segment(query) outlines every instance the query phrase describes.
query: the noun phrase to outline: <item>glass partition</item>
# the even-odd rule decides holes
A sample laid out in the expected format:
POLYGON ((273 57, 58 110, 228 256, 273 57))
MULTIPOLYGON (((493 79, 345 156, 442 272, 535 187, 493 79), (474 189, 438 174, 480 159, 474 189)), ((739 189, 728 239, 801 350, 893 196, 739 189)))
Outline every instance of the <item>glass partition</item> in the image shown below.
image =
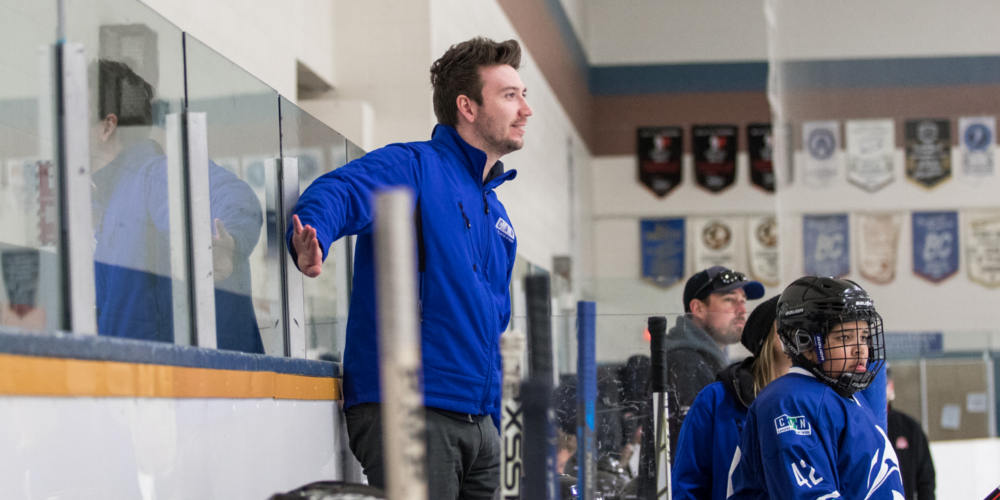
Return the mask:
POLYGON ((279 271, 279 248, 275 225, 276 213, 277 160, 279 151, 278 96, 276 92, 195 38, 186 35, 187 110, 191 112, 204 112, 207 117, 209 194, 211 199, 211 219, 193 223, 212 225, 217 341, 218 348, 282 356, 284 354, 281 300, 282 289, 279 271))
POLYGON ((0 6, 0 39, 6 48, 0 56, 0 74, 5 75, 0 91, 0 225, 3 229, 0 239, 0 326, 38 331, 61 328, 61 264, 59 256, 58 174, 54 160, 54 143, 53 47, 56 40, 56 2, 3 2, 0 6))
POLYGON ((166 114, 180 111, 183 94, 183 62, 180 31, 143 4, 130 0, 110 0, 99 2, 66 2, 66 40, 83 44, 87 62, 90 115, 89 119, 90 155, 93 188, 94 251, 98 333, 102 335, 187 344, 191 344, 188 321, 176 319, 188 314, 184 238, 171 230, 170 207, 180 201, 172 200, 168 190, 165 127, 166 114))
MULTIPOLYGON (((332 245, 321 275, 315 278, 303 278, 307 358, 314 359, 340 360, 344 345, 349 297, 351 266, 348 238, 343 238, 332 245)), ((300 191, 305 189, 316 178, 346 163, 348 143, 344 137, 282 97, 281 103, 282 156, 297 158, 300 191)))

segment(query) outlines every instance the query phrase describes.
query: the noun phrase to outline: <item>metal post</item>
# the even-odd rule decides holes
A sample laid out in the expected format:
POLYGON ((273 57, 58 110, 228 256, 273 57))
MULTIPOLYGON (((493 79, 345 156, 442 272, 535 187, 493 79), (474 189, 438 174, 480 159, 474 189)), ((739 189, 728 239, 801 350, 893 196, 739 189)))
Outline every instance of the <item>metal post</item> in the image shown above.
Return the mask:
POLYGON ((296 157, 284 157, 278 160, 278 217, 276 223, 280 254, 284 256, 280 260, 280 269, 282 288, 282 308, 284 332, 285 355, 297 358, 305 358, 307 349, 305 331, 304 290, 303 275, 299 272, 288 251, 285 236, 291 215, 299 196, 298 163, 296 157))
POLYGON ((375 206, 376 212, 374 242, 375 246, 376 293, 382 394, 382 417, 387 498, 394 500, 425 500, 428 496, 426 477, 426 427, 422 404, 423 396, 420 382, 421 360, 420 330, 417 309, 416 265, 414 251, 415 239, 412 221, 413 201, 412 195, 407 189, 396 189, 376 195, 375 206))
POLYGON ((58 43, 56 47, 56 58, 59 160, 61 200, 60 235, 61 254, 63 259, 63 302, 66 313, 63 328, 81 334, 97 334, 93 244, 90 156, 89 152, 88 93, 86 63, 83 46, 76 43, 58 43))

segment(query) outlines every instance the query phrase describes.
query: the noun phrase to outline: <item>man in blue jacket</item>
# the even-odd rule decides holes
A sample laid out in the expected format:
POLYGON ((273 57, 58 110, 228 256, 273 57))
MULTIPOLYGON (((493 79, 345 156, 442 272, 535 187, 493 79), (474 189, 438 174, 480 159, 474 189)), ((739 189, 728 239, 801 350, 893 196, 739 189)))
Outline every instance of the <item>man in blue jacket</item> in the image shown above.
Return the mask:
POLYGON ((434 109, 438 120, 430 141, 394 144, 379 149, 315 180, 298 200, 288 236, 290 252, 300 271, 311 277, 319 275, 330 244, 344 235, 358 234, 353 283, 343 367, 344 404, 351 449, 358 458, 371 484, 384 487, 373 265, 373 193, 387 186, 407 186, 415 192, 423 369, 427 425, 428 481, 431 498, 491 499, 499 483, 499 422, 501 367, 499 339, 510 318, 509 284, 516 253, 516 237, 511 222, 493 190, 517 174, 506 170, 499 158, 522 147, 526 121, 532 112, 526 101, 526 90, 518 74, 520 47, 515 40, 498 43, 477 37, 453 46, 430 67, 434 109))
MULTIPOLYGON (((154 128, 153 109, 154 87, 124 63, 102 59, 92 65, 90 77, 98 90, 96 104, 97 119, 91 129, 95 276, 98 331, 100 335, 165 342, 189 342, 175 337, 173 296, 175 284, 171 274, 171 253, 180 251, 170 239, 170 215, 167 184, 167 159, 159 144, 151 138, 154 128)), ((213 236, 213 275, 215 282, 216 333, 218 349, 264 353, 251 295, 251 276, 249 258, 259 238, 263 222, 260 202, 250 187, 235 175, 210 162, 208 174, 213 236)), ((182 338, 189 332, 178 332, 182 338)))

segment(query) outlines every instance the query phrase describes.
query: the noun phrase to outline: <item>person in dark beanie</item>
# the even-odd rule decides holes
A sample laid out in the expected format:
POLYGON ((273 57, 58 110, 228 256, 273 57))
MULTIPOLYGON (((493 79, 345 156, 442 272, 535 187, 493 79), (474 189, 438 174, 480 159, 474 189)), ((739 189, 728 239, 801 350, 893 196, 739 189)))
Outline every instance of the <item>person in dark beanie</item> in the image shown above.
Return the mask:
MULTIPOLYGON (((714 266, 692 275, 686 283, 683 295, 685 315, 678 317, 666 338, 667 360, 667 381, 670 436, 677 436, 690 406, 701 389, 715 380, 716 374, 729 363, 723 348, 740 341, 747 317, 746 301, 758 299, 764 295, 763 284, 748 279, 743 273, 720 266, 714 266)), ((671 439, 671 458, 676 452, 676 439, 671 439)))
POLYGON ((683 423, 677 441, 676 454, 672 469, 673 499, 726 499, 727 479, 749 406, 763 387, 786 372, 791 366, 791 361, 785 354, 775 329, 776 309, 779 296, 775 296, 759 304, 750 315, 743 330, 741 342, 753 355, 730 365, 717 374, 717 381, 707 386, 698 393, 683 423))

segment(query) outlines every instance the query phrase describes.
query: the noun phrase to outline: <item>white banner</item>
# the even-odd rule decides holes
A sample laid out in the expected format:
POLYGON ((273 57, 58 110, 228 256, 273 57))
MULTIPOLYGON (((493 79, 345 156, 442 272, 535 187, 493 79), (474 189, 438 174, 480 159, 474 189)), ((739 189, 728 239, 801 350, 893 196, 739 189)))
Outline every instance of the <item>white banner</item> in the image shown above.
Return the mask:
POLYGON ((737 270, 745 269, 741 246, 735 243, 743 239, 743 222, 740 217, 726 216, 716 217, 696 217, 689 219, 689 237, 693 250, 693 272, 718 265, 737 270))
POLYGON ((859 272, 864 278, 877 284, 888 284, 894 280, 898 259, 899 236, 902 223, 902 215, 894 213, 858 213, 857 219, 855 240, 858 246, 858 258, 859 272))
POLYGON ((990 288, 1000 287, 1000 211, 972 211, 963 214, 965 233, 963 242, 967 255, 966 259, 970 280, 990 288))
POLYGON ((762 216, 747 216, 748 247, 748 258, 750 274, 758 281, 768 286, 779 286, 779 255, 778 244, 779 232, 777 226, 776 219, 772 214, 762 216))
POLYGON ((850 120, 846 122, 845 131, 846 135, 847 181, 869 192, 877 191, 893 181, 894 173, 894 154, 895 148, 893 119, 878 119, 876 120, 850 120))
POLYGON ((960 177, 977 183, 982 179, 994 175, 996 126, 995 117, 988 116, 959 118, 959 133, 961 158, 960 177))
POLYGON ((819 188, 827 187, 833 179, 839 175, 840 168, 840 156, 839 152, 841 143, 839 129, 839 123, 835 121, 815 121, 802 123, 802 137, 804 153, 802 160, 801 175, 804 183, 810 187, 819 188))

